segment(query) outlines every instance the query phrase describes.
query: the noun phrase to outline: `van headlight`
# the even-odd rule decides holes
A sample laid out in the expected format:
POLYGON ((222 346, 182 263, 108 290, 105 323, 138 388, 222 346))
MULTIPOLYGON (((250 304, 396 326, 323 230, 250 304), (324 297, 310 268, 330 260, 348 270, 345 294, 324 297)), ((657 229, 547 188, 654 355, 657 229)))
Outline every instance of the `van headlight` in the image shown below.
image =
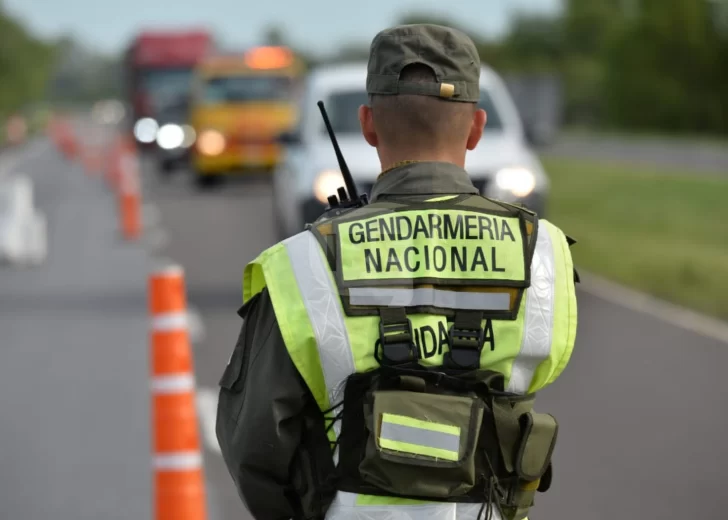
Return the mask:
POLYGON ((226 140, 223 134, 216 130, 208 129, 201 132, 197 140, 197 146, 200 152, 206 155, 213 156, 219 155, 224 151, 226 144, 226 140))
POLYGON ((182 146, 185 138, 183 127, 175 124, 164 124, 159 130, 156 137, 157 143, 162 149, 168 150, 172 150, 182 146))
POLYGON ((325 205, 328 201, 328 197, 337 194, 338 187, 343 187, 345 183, 340 172, 335 170, 324 170, 318 174, 313 185, 313 192, 318 201, 325 205))
POLYGON ((495 177, 496 186, 502 191, 508 192, 518 197, 522 198, 527 196, 532 193, 536 185, 536 178, 532 171, 524 167, 507 167, 498 171, 495 177))

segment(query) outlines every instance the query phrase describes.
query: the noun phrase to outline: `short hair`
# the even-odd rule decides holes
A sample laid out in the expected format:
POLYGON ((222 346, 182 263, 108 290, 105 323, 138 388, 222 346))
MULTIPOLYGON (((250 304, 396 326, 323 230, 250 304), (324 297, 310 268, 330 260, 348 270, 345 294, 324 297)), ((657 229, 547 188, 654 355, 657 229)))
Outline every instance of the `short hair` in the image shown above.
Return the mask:
MULTIPOLYGON (((387 145, 402 148, 428 148, 433 149, 465 143, 468 137, 473 115, 478 105, 474 103, 448 101, 433 96, 402 94, 398 95, 374 95, 370 96, 374 126, 381 141, 387 145)), ((400 74, 400 80, 415 82, 438 82, 435 73, 428 65, 416 63, 404 67, 400 74)))

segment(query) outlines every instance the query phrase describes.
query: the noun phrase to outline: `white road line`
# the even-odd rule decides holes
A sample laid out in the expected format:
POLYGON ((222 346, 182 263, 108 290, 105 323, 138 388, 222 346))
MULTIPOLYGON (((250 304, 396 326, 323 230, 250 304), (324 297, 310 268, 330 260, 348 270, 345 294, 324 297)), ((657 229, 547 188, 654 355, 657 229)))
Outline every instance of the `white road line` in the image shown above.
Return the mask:
POLYGON ((157 205, 153 203, 147 203, 142 205, 142 221, 145 229, 151 229, 160 226, 161 218, 161 213, 157 205))
POLYGON ((148 248, 153 252, 160 252, 169 245, 170 241, 169 235, 160 227, 156 227, 146 231, 143 236, 143 241, 148 248))
POLYGON ((201 345, 205 339, 205 332, 204 321, 202 320, 200 312, 193 306, 188 304, 187 317, 188 335, 189 333, 190 341, 196 346, 201 345))
POLYGON ((616 305, 649 315, 666 322, 703 336, 717 340, 728 344, 728 323, 667 302, 638 291, 625 287, 592 274, 579 271, 582 283, 577 285, 580 290, 616 305))
POLYGON ((198 412, 201 424, 203 440, 207 449, 221 456, 221 451, 216 434, 216 420, 218 397, 217 391, 209 388, 202 387, 197 389, 196 397, 198 412))

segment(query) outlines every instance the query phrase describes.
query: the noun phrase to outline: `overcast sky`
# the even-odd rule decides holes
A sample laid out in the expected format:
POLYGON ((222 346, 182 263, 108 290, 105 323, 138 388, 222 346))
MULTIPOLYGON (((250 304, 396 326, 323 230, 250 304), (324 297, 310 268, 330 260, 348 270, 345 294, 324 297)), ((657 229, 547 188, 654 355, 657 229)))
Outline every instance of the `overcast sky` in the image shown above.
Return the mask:
POLYGON ((239 47, 256 44, 266 26, 274 23, 282 26, 293 44, 318 53, 325 53, 343 41, 369 42, 377 31, 395 22, 400 15, 414 11, 442 14, 476 32, 487 35, 502 35, 514 10, 521 9, 542 12, 554 12, 561 6, 561 0, 443 0, 439 2, 428 0, 273 0, 266 1, 236 0, 0 0, 9 12, 25 21, 34 31, 45 36, 55 36, 69 31, 84 42, 106 52, 118 52, 140 29, 175 27, 206 27, 214 31, 222 43, 228 46, 239 47), (334 25, 327 20, 336 20, 334 25))

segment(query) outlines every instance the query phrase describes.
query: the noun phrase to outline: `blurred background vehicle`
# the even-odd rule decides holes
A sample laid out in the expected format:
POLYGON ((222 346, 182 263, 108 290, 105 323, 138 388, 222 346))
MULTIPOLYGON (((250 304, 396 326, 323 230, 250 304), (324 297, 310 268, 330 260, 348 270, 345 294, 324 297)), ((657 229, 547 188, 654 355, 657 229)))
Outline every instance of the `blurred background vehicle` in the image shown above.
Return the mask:
POLYGON ((93 104, 91 114, 92 118, 98 123, 104 125, 110 125, 115 126, 121 124, 126 116, 127 111, 124 105, 120 100, 112 99, 108 99, 106 100, 100 100, 93 104))
MULTIPOLYGON (((273 190, 275 200, 279 201, 273 208, 274 216, 281 239, 303 230, 304 224, 313 222, 327 207, 327 197, 344 185, 330 141, 316 103, 323 100, 341 148, 360 192, 369 194, 381 169, 376 150, 367 144, 361 134, 357 107, 368 102, 365 86, 367 67, 365 62, 327 66, 315 69, 308 76, 299 123, 295 129, 281 137, 286 146, 284 158, 274 171, 273 190)), ((481 98, 479 106, 487 112, 488 120, 482 140, 476 149, 467 154, 466 167, 474 184, 483 195, 525 206, 540 214, 544 213, 550 183, 539 160, 529 147, 520 116, 502 80, 497 73, 488 67, 483 67, 481 75, 481 98)))
POLYGON ((206 30, 189 31, 144 31, 134 39, 125 54, 124 67, 127 91, 126 96, 131 108, 131 123, 134 137, 143 149, 151 149, 157 138, 157 132, 160 128, 159 115, 168 106, 177 104, 190 95, 195 66, 206 56, 214 51, 215 45, 212 35, 206 30))
POLYGON ((165 175, 172 173, 181 168, 189 166, 191 149, 196 141, 196 132, 189 122, 190 110, 189 96, 179 96, 169 103, 164 105, 158 112, 158 121, 159 129, 156 136, 156 159, 160 172, 165 175))
POLYGON ((253 48, 244 53, 211 57, 203 61, 199 67, 192 99, 191 121, 197 137, 192 159, 197 181, 202 187, 213 183, 221 176, 233 171, 271 169, 278 163, 280 152, 278 136, 292 127, 296 121, 297 98, 304 71, 302 61, 288 48, 271 46, 253 48))

